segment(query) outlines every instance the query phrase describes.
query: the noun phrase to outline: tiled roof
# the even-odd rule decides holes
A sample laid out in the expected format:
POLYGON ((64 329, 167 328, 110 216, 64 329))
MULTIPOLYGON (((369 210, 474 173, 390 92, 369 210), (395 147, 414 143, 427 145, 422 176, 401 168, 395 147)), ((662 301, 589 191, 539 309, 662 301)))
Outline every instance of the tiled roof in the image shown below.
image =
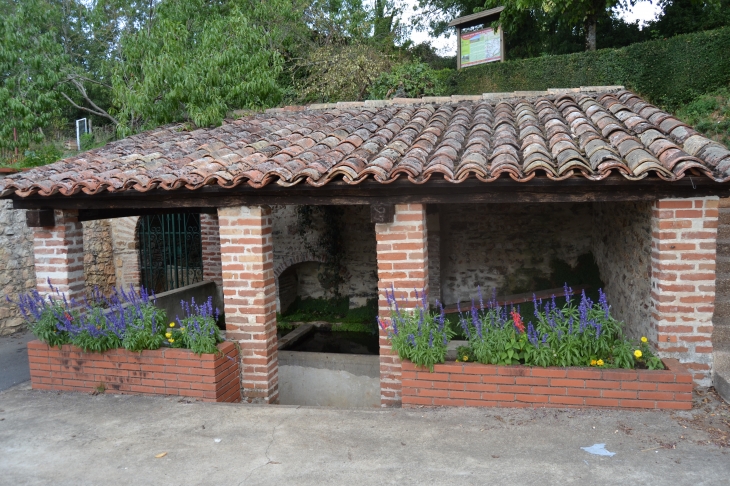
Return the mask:
POLYGON ((197 189, 211 184, 226 188, 247 184, 257 189, 271 183, 287 186, 304 183, 319 187, 337 178, 354 185, 369 178, 384 184, 403 177, 419 185, 436 176, 455 183, 474 178, 487 183, 505 175, 523 183, 540 174, 557 181, 572 177, 600 180, 615 172, 633 181, 653 174, 667 181, 680 179, 690 170, 721 182, 730 179, 730 150, 703 136, 679 120, 624 89, 601 92, 591 89, 572 89, 535 93, 515 93, 305 106, 298 111, 282 109, 230 121, 217 128, 185 131, 182 126, 171 126, 129 137, 44 167, 16 174, 0 181, 0 196, 19 196, 134 191, 197 189))

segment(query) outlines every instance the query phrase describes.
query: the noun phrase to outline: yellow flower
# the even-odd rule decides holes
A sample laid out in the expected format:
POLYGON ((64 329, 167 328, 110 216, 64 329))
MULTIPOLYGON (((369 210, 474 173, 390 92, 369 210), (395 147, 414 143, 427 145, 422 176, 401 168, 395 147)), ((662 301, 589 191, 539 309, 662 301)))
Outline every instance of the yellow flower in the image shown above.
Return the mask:
POLYGON ((464 362, 468 361, 468 356, 466 355, 464 356, 463 357, 463 361, 466 361, 464 362))
POLYGON ((462 362, 458 359, 456 359, 456 362, 458 363, 462 362))
POLYGON ((168 332, 168 333, 165 334, 165 337, 169 339, 170 338, 172 337, 172 334, 168 332))
POLYGON ((174 343, 175 340, 173 339, 169 339, 167 340, 171 343, 174 343))
POLYGON ((591 360, 590 364, 591 366, 595 366, 597 363, 597 361, 595 360, 591 360))
POLYGON ((637 358, 641 358, 642 356, 642 352, 638 349, 634 351, 634 356, 637 358))
POLYGON ((604 365, 604 363, 602 359, 599 359, 596 363, 599 367, 604 365))
POLYGON ((185 331, 185 327, 183 327, 182 326, 181 331, 185 331))
POLYGON ((169 324, 169 328, 170 326, 171 328, 175 326, 174 322, 172 322, 169 324))
POLYGON ((648 341, 648 339, 644 336, 642 337, 641 338, 641 342, 643 343, 647 343, 648 341))

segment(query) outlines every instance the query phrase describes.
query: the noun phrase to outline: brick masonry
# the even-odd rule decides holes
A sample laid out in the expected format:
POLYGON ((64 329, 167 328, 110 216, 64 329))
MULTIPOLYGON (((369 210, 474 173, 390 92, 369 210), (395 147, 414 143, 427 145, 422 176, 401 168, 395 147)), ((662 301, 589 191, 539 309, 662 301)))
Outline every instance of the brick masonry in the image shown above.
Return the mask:
POLYGON ((77 211, 64 211, 56 210, 55 215, 56 226, 51 227, 33 228, 35 265, 37 288, 41 294, 48 294, 53 293, 49 283, 58 291, 64 294, 69 301, 75 300, 80 305, 85 295, 83 228, 82 223, 78 222, 77 211))
MULTIPOLYGON (((396 205, 393 223, 375 225, 377 252, 379 302, 379 316, 385 322, 389 322, 390 310, 385 297, 385 292, 394 289, 395 296, 401 304, 401 308, 414 308, 418 301, 416 292, 428 291, 428 236, 425 206, 420 204, 396 205)), ((392 350, 386 330, 380 329, 380 361, 381 407, 399 406, 401 402, 401 362, 392 350)))
POLYGON ((238 350, 234 343, 227 342, 217 345, 222 355, 208 354, 198 355, 189 350, 165 348, 136 352, 120 349, 112 350, 102 353, 86 352, 71 345, 53 348, 39 341, 31 341, 28 345, 28 352, 32 385, 33 389, 86 392, 98 391, 102 387, 112 393, 158 395, 179 395, 212 402, 240 402, 240 386, 238 350))
POLYGON ((203 268, 203 281, 214 281, 218 286, 222 286, 221 250, 219 228, 218 214, 200 214, 200 222, 203 268))
POLYGON ((500 366, 471 363, 451 363, 436 365, 433 372, 416 366, 407 361, 402 362, 403 392, 403 403, 404 407, 425 406, 526 407, 596 407, 642 409, 673 409, 688 410, 692 408, 693 377, 677 360, 665 359, 666 370, 624 370, 588 368, 546 368, 519 366, 500 366))
POLYGON ((664 199, 655 202, 652 208, 652 231, 651 322, 653 333, 651 337, 661 356, 677 358, 693 373, 695 382, 702 387, 711 385, 713 316, 715 301, 716 245, 718 221, 718 197, 689 199, 664 199))
POLYGON ((274 274, 271 209, 267 206, 241 206, 218 209, 220 232, 223 288, 227 335, 227 339, 236 341, 241 345, 242 357, 243 392, 245 400, 266 403, 278 403, 278 363, 276 317, 276 288, 274 274))

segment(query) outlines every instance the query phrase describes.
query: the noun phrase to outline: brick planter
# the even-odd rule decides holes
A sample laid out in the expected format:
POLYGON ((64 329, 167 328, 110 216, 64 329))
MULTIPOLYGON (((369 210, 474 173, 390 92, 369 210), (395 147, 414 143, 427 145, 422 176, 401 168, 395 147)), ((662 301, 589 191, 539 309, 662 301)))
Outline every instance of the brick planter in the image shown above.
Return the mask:
POLYGON ((85 352, 74 346, 51 347, 39 341, 30 341, 28 347, 32 389, 91 392, 103 385, 106 390, 112 393, 158 395, 176 395, 196 398, 212 402, 237 402, 241 400, 240 387, 239 354, 235 345, 229 341, 217 345, 224 355, 204 354, 199 356, 190 350, 165 348, 140 352, 133 352, 122 349, 111 350, 103 353, 85 352))
POLYGON ((693 377, 676 359, 664 359, 666 370, 651 371, 645 370, 626 370, 587 368, 549 368, 518 366, 501 366, 472 363, 448 363, 435 366, 433 373, 408 361, 402 362, 402 399, 404 408, 421 405, 432 406, 527 407, 580 407, 650 409, 678 409, 689 410, 692 406, 693 377))

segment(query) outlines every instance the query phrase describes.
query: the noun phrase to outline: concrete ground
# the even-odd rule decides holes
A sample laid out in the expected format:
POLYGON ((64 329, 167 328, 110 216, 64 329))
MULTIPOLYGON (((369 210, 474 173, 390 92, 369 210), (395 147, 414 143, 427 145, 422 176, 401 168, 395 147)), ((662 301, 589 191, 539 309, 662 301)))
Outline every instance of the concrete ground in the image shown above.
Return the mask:
POLYGON ((630 484, 713 485, 730 484, 730 408, 711 391, 697 394, 693 412, 635 412, 606 410, 424 409, 354 410, 237 404, 207 404, 177 398, 106 395, 32 391, 26 383, 0 393, 0 483, 9 485, 158 484, 183 485, 210 484, 293 484, 298 485, 343 484, 561 484, 599 485, 630 484), (580 449, 602 442, 613 457, 593 455, 580 449))
POLYGON ((24 332, 6 336, 0 337, 0 391, 4 390, 18 384, 29 380, 30 376, 26 344, 35 337, 29 332, 24 332))

